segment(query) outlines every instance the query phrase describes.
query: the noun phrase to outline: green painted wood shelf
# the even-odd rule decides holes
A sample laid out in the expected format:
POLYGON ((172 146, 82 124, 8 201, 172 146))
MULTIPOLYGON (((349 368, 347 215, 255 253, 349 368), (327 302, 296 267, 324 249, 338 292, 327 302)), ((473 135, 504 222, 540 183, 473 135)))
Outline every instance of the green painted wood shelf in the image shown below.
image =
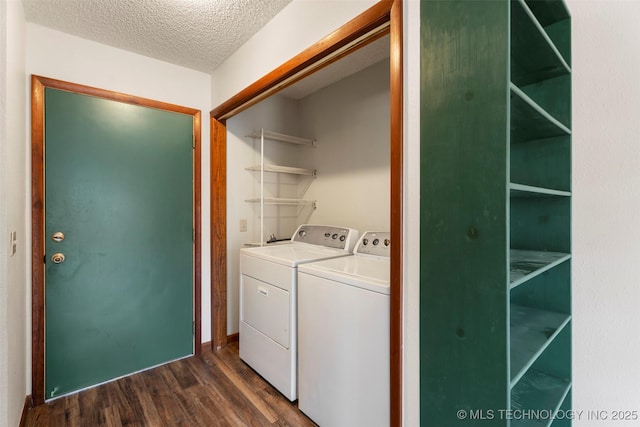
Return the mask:
POLYGON ((537 1, 527 3, 523 0, 519 0, 511 2, 511 20, 512 24, 511 39, 511 81, 520 86, 538 82, 571 73, 571 68, 529 7, 532 3, 537 11, 545 14, 545 22, 552 22, 553 15, 562 16, 559 6, 547 1, 547 7, 538 7, 537 1))
MULTIPOLYGON (((571 324, 571 167, 572 119, 571 17, 563 0, 498 0, 489 2, 455 0, 444 2, 425 2, 421 8, 421 174, 420 382, 421 426, 474 426, 474 420, 457 418, 458 411, 542 410, 550 412, 571 409, 571 324)), ((570 427, 570 420, 497 417, 482 424, 509 427, 537 426, 570 427)))
POLYGON ((546 427, 552 424, 553 418, 551 414, 555 413, 560 407, 571 388, 571 384, 568 380, 556 377, 535 369, 531 369, 521 380, 512 391, 512 411, 523 411, 520 413, 515 413, 511 425, 513 427, 537 427, 542 426, 546 427))
POLYGON ((511 183, 509 186, 510 192, 510 197, 539 197, 560 196, 567 197, 572 196, 570 192, 526 185, 522 184, 511 183))
POLYGON ((510 287, 513 288, 545 272, 570 259, 572 255, 564 253, 539 251, 533 251, 510 249, 510 263, 509 267, 510 279, 510 287))
POLYGON ((571 320, 571 315, 511 304, 510 339, 511 344, 510 348, 511 380, 512 385, 517 383, 547 347, 571 320))
POLYGON ((527 141, 547 138, 571 134, 571 131, 563 124, 546 111, 534 101, 524 92, 513 84, 511 84, 511 137, 514 142, 527 141))

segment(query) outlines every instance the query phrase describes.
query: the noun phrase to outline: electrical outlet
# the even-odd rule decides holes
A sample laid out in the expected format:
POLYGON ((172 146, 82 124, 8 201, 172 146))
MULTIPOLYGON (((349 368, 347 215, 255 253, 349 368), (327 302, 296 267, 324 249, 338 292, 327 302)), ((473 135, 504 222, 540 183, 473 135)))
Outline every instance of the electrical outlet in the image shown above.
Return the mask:
POLYGON ((10 231, 10 247, 9 252, 10 256, 14 256, 16 254, 17 250, 17 233, 16 231, 12 231, 11 233, 10 231))
POLYGON ((240 219, 240 232, 246 232, 247 230, 247 219, 240 219))

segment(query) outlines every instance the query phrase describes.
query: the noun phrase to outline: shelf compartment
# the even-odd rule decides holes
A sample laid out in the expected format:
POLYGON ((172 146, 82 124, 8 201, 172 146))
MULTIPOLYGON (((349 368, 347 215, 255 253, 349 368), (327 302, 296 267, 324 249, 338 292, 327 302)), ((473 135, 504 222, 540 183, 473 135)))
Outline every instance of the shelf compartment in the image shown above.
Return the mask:
POLYGON ((313 205, 315 208, 316 200, 293 199, 291 198, 263 198, 265 199, 257 198, 251 198, 244 201, 251 203, 257 203, 264 202, 264 204, 275 205, 292 205, 290 206, 313 205))
MULTIPOLYGON (((284 173, 298 175, 304 175, 316 177, 316 170, 301 168, 284 166, 274 165, 264 165, 264 172, 284 173)), ((246 168, 244 170, 255 171, 261 171, 262 169, 260 165, 253 165, 246 168)))
POLYGON ((510 249, 510 288, 514 288, 521 284, 526 282, 568 260, 572 257, 570 254, 554 252, 548 252, 510 249))
POLYGON ((532 186, 514 183, 509 183, 510 195, 512 197, 548 197, 552 196, 569 197, 571 196, 571 193, 567 191, 557 190, 546 188, 532 186))
POLYGON ((518 87, 527 97, 552 117, 569 129, 571 128, 571 75, 564 75, 536 83, 518 87))
POLYGON ((571 197, 537 193, 529 191, 519 193, 528 197, 511 197, 509 201, 509 232, 510 248, 537 251, 571 253, 571 197))
POLYGON ((549 188, 567 191, 571 191, 571 137, 566 135, 558 137, 511 144, 510 149, 510 176, 511 182, 519 183, 537 187, 549 188))
POLYGON ((571 321, 571 316, 567 314, 532 308, 514 304, 510 304, 510 349, 511 383, 512 387, 517 384, 531 366, 567 325, 571 321))
POLYGON ((522 86, 571 73, 571 69, 568 63, 524 0, 511 0, 511 81, 517 85, 522 86))
POLYGON ((521 306, 530 307, 561 313, 571 313, 571 257, 543 271, 534 273, 525 280, 521 282, 514 282, 510 288, 510 303, 521 306))
MULTIPOLYGON (((566 414, 571 410, 572 404, 572 389, 570 388, 567 394, 564 398, 564 400, 559 408, 559 410, 566 414)), ((572 427, 572 420, 570 416, 565 416, 564 418, 560 418, 556 419, 552 422, 551 427, 572 427)))
POLYGON ((511 409, 514 411, 545 411, 543 412, 534 412, 542 415, 537 419, 524 419, 524 417, 519 417, 512 419, 511 427, 522 427, 549 426, 553 421, 553 416, 560 408, 571 388, 571 384, 569 380, 557 377, 536 369, 531 368, 514 387, 511 392, 511 409))
POLYGON ((300 145, 307 145, 315 147, 317 143, 315 139, 299 137, 263 130, 261 136, 261 132, 254 132, 246 136, 253 138, 260 138, 264 135, 264 139, 268 140, 288 143, 300 145))
POLYGON ((526 0, 527 5, 535 16, 539 23, 544 27, 546 27, 553 24, 570 18, 570 14, 563 0, 526 0))
POLYGON ((569 66, 571 66, 571 20, 570 14, 563 0, 526 0, 527 5, 547 34, 554 43, 556 47, 569 66))
POLYGON ((516 143, 572 134, 568 128, 547 112, 534 101, 522 90, 512 83, 510 84, 511 96, 511 106, 510 110, 511 114, 511 142, 516 143))

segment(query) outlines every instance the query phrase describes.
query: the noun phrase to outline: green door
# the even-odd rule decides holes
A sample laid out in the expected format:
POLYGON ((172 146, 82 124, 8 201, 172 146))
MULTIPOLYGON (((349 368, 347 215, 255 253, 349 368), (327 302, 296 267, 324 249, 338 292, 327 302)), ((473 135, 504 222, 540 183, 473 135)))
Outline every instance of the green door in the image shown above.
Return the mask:
POLYGON ((193 354, 193 149, 193 116, 186 115, 47 88, 45 92, 45 292, 45 397, 49 399, 188 355, 193 354))

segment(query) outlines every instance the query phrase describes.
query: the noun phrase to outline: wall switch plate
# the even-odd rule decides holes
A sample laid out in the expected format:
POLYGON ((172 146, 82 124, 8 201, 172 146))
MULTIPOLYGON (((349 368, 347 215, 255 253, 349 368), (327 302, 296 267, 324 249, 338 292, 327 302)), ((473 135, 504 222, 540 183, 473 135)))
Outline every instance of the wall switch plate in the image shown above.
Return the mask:
POLYGON ((247 230, 247 219, 240 219, 240 232, 246 232, 247 230))
POLYGON ((17 233, 16 231, 12 231, 11 233, 10 231, 10 247, 9 252, 10 256, 14 256, 16 254, 17 250, 17 233))

